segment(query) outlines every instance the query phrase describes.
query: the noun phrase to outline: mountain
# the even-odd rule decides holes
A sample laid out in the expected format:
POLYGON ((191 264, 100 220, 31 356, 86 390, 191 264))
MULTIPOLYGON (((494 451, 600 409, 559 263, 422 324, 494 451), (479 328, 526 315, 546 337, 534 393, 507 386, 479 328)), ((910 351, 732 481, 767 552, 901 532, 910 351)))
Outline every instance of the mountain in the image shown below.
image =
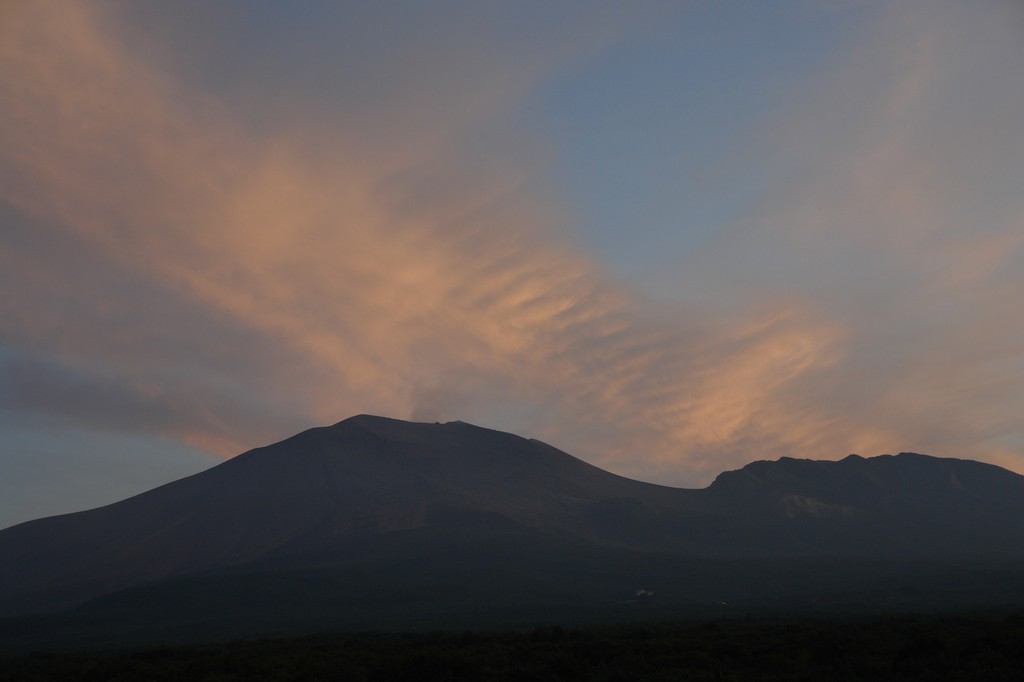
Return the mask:
POLYGON ((590 524, 600 533, 602 505, 629 498, 674 503, 672 489, 632 481, 607 473, 542 443, 457 422, 443 425, 418 424, 360 415, 330 427, 312 429, 274 445, 249 451, 216 467, 118 503, 88 511, 36 520, 0 532, 0 609, 60 607, 138 583, 278 557, 327 550, 343 540, 427 526, 458 525, 472 519, 494 522, 501 520, 557 532, 588 534, 590 524))
MULTIPOLYGON (((28 522, 0 531, 0 616, 63 611, 81 632, 110 632, 113 623, 194 633, 198 622, 225 636, 349 627, 442 627, 602 614, 620 618, 623 607, 671 617, 683 607, 741 600, 808 600, 841 593, 892 599, 894 593, 939 596, 946 605, 999 604, 1024 589, 1024 477, 988 464, 905 453, 867 459, 853 455, 837 462, 785 459, 756 462, 720 475, 707 489, 687 490, 642 483, 608 473, 541 442, 462 423, 423 424, 363 415, 250 451, 213 468, 106 507, 28 522)), ((0 628, 0 638, 26 631, 21 619, 0 628)))

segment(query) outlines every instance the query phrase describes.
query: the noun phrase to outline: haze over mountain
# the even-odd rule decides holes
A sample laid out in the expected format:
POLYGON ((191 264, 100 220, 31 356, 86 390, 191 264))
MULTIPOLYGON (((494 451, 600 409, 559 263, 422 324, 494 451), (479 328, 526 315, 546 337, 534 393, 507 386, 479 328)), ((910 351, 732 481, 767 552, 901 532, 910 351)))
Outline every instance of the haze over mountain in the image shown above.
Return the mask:
POLYGON ((271 630, 299 621, 308 629, 327 616, 332 626, 409 626, 416 617, 429 626, 480 614, 482 603, 502 595, 506 616, 528 605, 542 614, 630 602, 653 581, 671 603, 715 602, 720 595, 753 599, 809 591, 864 588, 874 571, 906 577, 923 566, 1016 567, 1024 560, 1024 477, 991 465, 908 453, 866 459, 853 454, 842 461, 762 460, 720 475, 707 489, 677 489, 630 480, 604 471, 541 442, 464 423, 426 424, 362 415, 245 453, 214 468, 106 507, 28 522, 0 532, 0 616, 82 607, 75 614, 127 609, 137 618, 165 619, 167 608, 192 610, 175 615, 179 623, 244 611, 271 630))

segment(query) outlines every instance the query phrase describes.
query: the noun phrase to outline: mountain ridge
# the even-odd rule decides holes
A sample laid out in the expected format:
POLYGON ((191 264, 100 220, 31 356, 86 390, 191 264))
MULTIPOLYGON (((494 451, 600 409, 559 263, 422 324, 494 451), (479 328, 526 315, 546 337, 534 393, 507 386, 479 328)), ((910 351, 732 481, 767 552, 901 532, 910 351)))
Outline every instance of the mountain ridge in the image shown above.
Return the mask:
POLYGON ((330 426, 309 429, 272 445, 252 449, 213 468, 104 507, 27 522, 0 531, 0 616, 69 609, 109 595, 209 576, 225 591, 235 577, 332 570, 332 575, 363 575, 363 564, 417 581, 404 567, 433 566, 433 579, 442 583, 468 569, 430 554, 440 547, 512 585, 523 581, 524 595, 545 593, 543 576, 575 575, 603 586, 602 561, 640 581, 647 565, 657 575, 690 570, 687 566, 723 560, 744 576, 743 562, 836 559, 876 562, 941 561, 971 562, 1024 560, 1024 477, 989 464, 909 453, 828 461, 791 459, 761 460, 722 474, 704 489, 673 488, 629 479, 600 469, 540 441, 460 422, 418 423, 359 414, 330 426), (512 575, 503 561, 528 563, 512 575), (581 556, 607 557, 587 564, 581 556))

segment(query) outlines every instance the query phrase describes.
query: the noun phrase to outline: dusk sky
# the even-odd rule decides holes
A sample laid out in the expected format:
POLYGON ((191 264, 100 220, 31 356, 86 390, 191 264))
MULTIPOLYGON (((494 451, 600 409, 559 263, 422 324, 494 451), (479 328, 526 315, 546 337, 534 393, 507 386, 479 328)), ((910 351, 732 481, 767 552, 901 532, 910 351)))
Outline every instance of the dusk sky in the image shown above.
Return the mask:
POLYGON ((621 475, 669 485, 704 487, 721 471, 780 456, 826 459, 907 451, 976 459, 1024 472, 1024 8, 1015 0, 584 2, 208 2, 0 1, 0 526, 113 502, 302 431, 364 413, 427 421, 461 420, 535 437, 621 475))

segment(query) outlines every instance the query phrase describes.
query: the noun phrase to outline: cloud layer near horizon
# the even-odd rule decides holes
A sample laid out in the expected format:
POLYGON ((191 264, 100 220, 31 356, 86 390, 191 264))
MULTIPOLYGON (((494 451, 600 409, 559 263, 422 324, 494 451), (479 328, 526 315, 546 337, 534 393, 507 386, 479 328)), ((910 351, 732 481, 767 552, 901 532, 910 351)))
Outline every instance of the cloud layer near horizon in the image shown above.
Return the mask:
MULTIPOLYGON (((618 472, 675 483, 704 483, 710 474, 756 459, 784 455, 826 458, 906 449, 987 459, 1020 469, 1024 457, 1021 304, 1024 299, 1023 210, 1009 191, 1020 178, 1021 144, 1011 136, 1022 92, 976 84, 979 97, 998 97, 979 128, 962 128, 975 112, 947 109, 996 60, 1021 54, 1002 39, 980 49, 942 22, 887 14, 821 87, 762 132, 765 147, 795 144, 786 187, 766 193, 755 209, 662 279, 685 294, 655 302, 608 275, 565 230, 566 209, 531 180, 544 165, 543 141, 507 121, 509 109, 552 75, 618 37, 603 21, 546 36, 517 59, 516 44, 465 41, 445 27, 407 56, 418 69, 395 83, 393 65, 375 63, 361 76, 384 81, 334 118, 314 108, 261 119, 239 108, 246 95, 217 96, 134 42, 117 6, 37 3, 6 7, 0 51, 0 191, 5 213, 0 272, 2 332, 0 407, 86 428, 158 436, 224 456, 363 411, 424 420, 463 419, 539 437, 618 472), (910 33, 907 40, 886 35, 893 18, 910 33), (490 139, 487 155, 471 153, 479 137, 490 139)), ((976 37, 1000 24, 947 12, 976 37)))

